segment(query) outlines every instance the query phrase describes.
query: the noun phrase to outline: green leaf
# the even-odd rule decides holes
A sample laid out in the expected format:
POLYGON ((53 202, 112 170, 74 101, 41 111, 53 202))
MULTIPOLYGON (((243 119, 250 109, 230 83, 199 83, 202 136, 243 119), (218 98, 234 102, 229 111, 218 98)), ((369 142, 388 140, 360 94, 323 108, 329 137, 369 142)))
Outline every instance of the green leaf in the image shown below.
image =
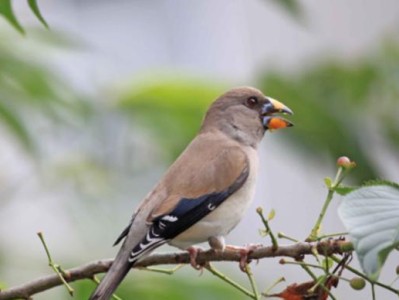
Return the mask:
POLYGON ((326 270, 328 270, 334 265, 334 261, 329 257, 324 258, 321 262, 321 267, 326 270))
POLYGON ((362 187, 344 196, 338 211, 341 219, 348 231, 361 265, 366 274, 373 280, 377 280, 388 255, 395 247, 399 245, 399 188, 388 185, 376 185, 370 186, 362 187))
POLYGON ((29 7, 30 7, 32 11, 40 22, 48 29, 49 27, 47 23, 43 17, 40 11, 36 0, 28 0, 29 7))
POLYGON ((295 0, 273 0, 273 2, 280 6, 286 11, 293 17, 299 20, 301 20, 303 17, 303 11, 299 1, 295 0))
POLYGON ((224 86, 213 82, 200 80, 193 78, 185 78, 175 77, 169 74, 168 78, 157 77, 155 83, 153 78, 132 84, 126 89, 122 91, 118 105, 125 113, 131 114, 133 120, 153 132, 163 149, 167 159, 174 160, 198 131, 204 114, 210 103, 224 90, 224 86))
POLYGON ((23 28, 19 23, 17 19, 14 14, 13 10, 12 9, 11 0, 0 0, 0 14, 3 15, 6 20, 17 30, 22 34, 25 34, 25 32, 23 28))
POLYGON ((376 179, 374 180, 369 180, 364 183, 363 182, 363 186, 372 186, 385 185, 394 187, 399 189, 399 184, 386 180, 376 179))
POLYGON ((27 129, 21 120, 19 116, 18 116, 12 111, 0 102, 0 122, 3 122, 18 140, 30 151, 34 150, 33 142, 31 138, 27 129))
POLYGON ((334 188, 334 192, 338 193, 340 195, 344 196, 351 192, 352 192, 358 188, 358 187, 351 186, 339 185, 339 186, 334 188))
POLYGON ((273 219, 274 219, 275 215, 276 214, 274 209, 272 209, 268 215, 267 220, 270 221, 273 219))
POLYGON ((324 177, 324 181, 325 183, 327 188, 330 189, 332 185, 332 179, 330 177, 326 177, 325 179, 324 177))

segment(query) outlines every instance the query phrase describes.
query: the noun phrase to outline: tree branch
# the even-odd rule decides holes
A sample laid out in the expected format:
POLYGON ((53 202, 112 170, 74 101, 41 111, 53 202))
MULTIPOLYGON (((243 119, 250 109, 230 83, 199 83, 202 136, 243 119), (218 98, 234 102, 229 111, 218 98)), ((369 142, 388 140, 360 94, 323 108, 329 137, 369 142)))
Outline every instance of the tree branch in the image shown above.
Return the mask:
MULTIPOLYGON (((318 253, 323 255, 340 254, 346 252, 352 252, 353 246, 350 242, 339 239, 334 239, 315 243, 304 243, 302 242, 286 246, 279 246, 276 250, 271 247, 261 247, 255 250, 249 255, 249 259, 259 259, 271 257, 291 257, 297 259, 301 259, 306 255, 313 255, 313 249, 317 249, 318 253)), ((42 277, 21 285, 0 291, 0 300, 19 299, 30 299, 30 296, 62 284, 60 279, 56 274, 42 277)), ((110 267, 112 263, 113 259, 104 259, 95 261, 65 271, 65 281, 70 282, 85 279, 92 279, 95 274, 106 272, 110 267)), ((149 266, 171 264, 185 264, 189 263, 189 255, 185 252, 180 253, 154 254, 146 258, 135 264, 134 268, 148 267, 149 266)), ((236 250, 217 251, 209 250, 204 252, 199 253, 197 259, 198 264, 202 264, 213 261, 240 261, 240 251, 236 250)))

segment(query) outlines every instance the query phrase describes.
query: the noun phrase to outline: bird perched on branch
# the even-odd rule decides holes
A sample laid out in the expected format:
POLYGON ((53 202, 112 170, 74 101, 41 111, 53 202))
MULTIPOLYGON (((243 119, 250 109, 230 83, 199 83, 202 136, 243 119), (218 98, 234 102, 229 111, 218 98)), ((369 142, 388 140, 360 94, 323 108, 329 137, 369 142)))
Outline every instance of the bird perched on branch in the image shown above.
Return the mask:
POLYGON ((195 259, 198 251, 193 245, 208 241, 210 246, 217 251, 225 249, 224 237, 239 223, 254 194, 258 165, 257 148, 267 129, 277 129, 292 126, 290 122, 274 114, 279 113, 292 114, 291 110, 280 102, 264 95, 259 90, 249 87, 240 87, 229 90, 213 102, 206 114, 198 134, 168 170, 151 192, 146 196, 133 215, 130 223, 117 239, 115 245, 124 239, 123 244, 109 270, 90 298, 92 300, 108 300, 135 262, 149 254, 156 248, 166 243, 179 248, 189 251, 191 264, 197 268, 195 259))

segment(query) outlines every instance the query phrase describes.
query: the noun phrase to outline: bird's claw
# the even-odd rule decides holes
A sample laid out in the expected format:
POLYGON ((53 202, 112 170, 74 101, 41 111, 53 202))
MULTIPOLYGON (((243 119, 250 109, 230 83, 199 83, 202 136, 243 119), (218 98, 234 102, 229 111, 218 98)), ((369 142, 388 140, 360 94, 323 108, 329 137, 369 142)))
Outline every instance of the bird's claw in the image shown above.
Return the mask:
POLYGON ((263 246, 260 244, 251 244, 243 247, 237 246, 232 246, 230 245, 226 246, 226 249, 232 250, 239 251, 240 255, 239 267, 241 271, 246 273, 247 271, 247 264, 250 263, 250 259, 248 257, 253 251, 263 246))
POLYGON ((201 248, 193 247, 189 247, 187 250, 189 254, 190 260, 190 264, 194 269, 202 271, 204 266, 201 265, 197 263, 196 258, 197 260, 198 253, 202 251, 202 249, 201 248))

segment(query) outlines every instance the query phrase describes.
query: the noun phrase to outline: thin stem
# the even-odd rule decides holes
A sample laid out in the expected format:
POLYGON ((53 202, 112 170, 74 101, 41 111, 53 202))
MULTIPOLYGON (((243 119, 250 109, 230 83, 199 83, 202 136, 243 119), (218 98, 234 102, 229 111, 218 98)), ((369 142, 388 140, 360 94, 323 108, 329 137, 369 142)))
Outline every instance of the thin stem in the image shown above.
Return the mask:
MULTIPOLYGON (((285 261, 284 264, 298 265, 300 266, 304 264, 305 264, 304 262, 290 261, 285 261)), ((322 266, 313 264, 305 263, 308 267, 324 270, 324 268, 322 266)))
MULTIPOLYGON (((370 283, 370 284, 379 286, 388 290, 396 294, 397 295, 399 295, 399 290, 395 289, 388 285, 382 283, 378 281, 373 281, 366 276, 366 275, 352 267, 348 265, 346 265, 345 268, 346 269, 364 279, 370 283)), ((339 263, 341 260, 335 256, 330 256, 335 262, 339 263)))
POLYGON ((54 271, 58 276, 63 284, 67 289, 70 296, 73 296, 74 290, 67 282, 64 277, 65 276, 62 275, 66 273, 61 269, 60 265, 54 263, 51 257, 51 255, 46 243, 42 232, 38 232, 37 234, 42 243, 46 253, 48 260, 49 265, 54 271))
POLYGON ((219 271, 210 264, 206 264, 205 268, 214 275, 227 283, 240 291, 246 295, 250 297, 255 300, 257 300, 256 295, 255 295, 248 290, 225 275, 219 271))
POLYGON ((284 233, 280 232, 278 232, 277 237, 283 239, 283 238, 291 241, 296 243, 300 241, 296 239, 286 235, 284 233))
POLYGON ((265 291, 261 293, 262 295, 267 296, 271 290, 275 287, 280 283, 285 281, 285 278, 283 277, 281 277, 277 279, 274 283, 264 290, 265 291))
POLYGON ((318 237, 319 229, 320 231, 321 224, 327 211, 329 205, 333 197, 335 190, 335 188, 339 186, 340 183, 343 179, 346 173, 346 172, 342 171, 345 169, 343 167, 339 167, 336 175, 331 187, 329 187, 328 193, 318 218, 313 228, 312 229, 310 234, 306 241, 317 241, 318 237))
POLYGON ((306 240, 309 241, 316 241, 318 236, 319 231, 321 226, 322 220, 323 220, 329 205, 333 197, 334 193, 334 192, 331 188, 328 192, 327 196, 323 205, 322 209, 316 222, 309 236, 306 240))
POLYGON ((372 297, 373 300, 377 299, 376 298, 375 289, 375 285, 372 283, 371 283, 372 297))
POLYGON ((263 209, 260 207, 258 207, 256 211, 260 217, 266 229, 266 232, 269 233, 271 240, 273 249, 277 249, 278 247, 278 243, 276 238, 270 228, 268 220, 267 221, 263 215, 263 209))
MULTIPOLYGON (((123 300, 123 299, 116 295, 117 294, 112 294, 111 298, 115 300, 123 300)), ((96 276, 93 276, 92 278, 92 282, 93 280, 97 285, 101 282, 100 281, 96 276)))
POLYGON ((299 263, 300 266, 309 274, 311 278, 315 281, 317 280, 317 276, 311 271, 307 264, 303 263, 299 263))
POLYGON ((390 284, 391 287, 399 278, 399 276, 397 276, 390 284))
MULTIPOLYGON (((315 265, 310 265, 302 261, 298 261, 292 262, 286 261, 283 259, 279 262, 282 264, 292 264, 301 266, 309 275, 315 282, 317 280, 317 276, 311 271, 310 267, 312 267, 315 265)), ((314 267, 322 269, 321 268, 323 267, 317 266, 314 267)))
POLYGON ((336 300, 335 296, 331 293, 331 292, 326 286, 322 285, 322 288, 327 292, 331 299, 336 300))
POLYGON ((325 276, 321 276, 317 281, 314 286, 310 289, 308 290, 311 291, 313 294, 316 290, 318 286, 319 287, 323 289, 329 295, 331 299, 336 300, 336 299, 332 293, 331 293, 330 289, 326 286, 326 282, 332 278, 331 275, 329 278, 327 273, 325 276))
POLYGON ((319 278, 315 283, 309 290, 311 293, 314 293, 318 286, 319 288, 320 284, 322 286, 324 286, 324 282, 325 282, 327 277, 326 276, 322 276, 320 277, 319 278))
POLYGON ((250 282, 253 293, 255 297, 254 299, 259 300, 261 296, 258 291, 258 289, 252 272, 249 264, 246 264, 246 273, 250 282))
POLYGON ((185 266, 182 264, 180 264, 175 267, 171 269, 167 269, 151 267, 140 268, 140 270, 148 271, 165 274, 170 275, 174 274, 175 272, 185 266))
POLYGON ((321 264, 319 257, 319 253, 318 252, 317 246, 312 246, 311 249, 311 251, 314 257, 319 264, 321 264))
POLYGON ((332 184, 331 188, 335 188, 336 187, 340 184, 343 179, 344 171, 343 173, 344 169, 343 167, 339 167, 335 178, 332 184))

